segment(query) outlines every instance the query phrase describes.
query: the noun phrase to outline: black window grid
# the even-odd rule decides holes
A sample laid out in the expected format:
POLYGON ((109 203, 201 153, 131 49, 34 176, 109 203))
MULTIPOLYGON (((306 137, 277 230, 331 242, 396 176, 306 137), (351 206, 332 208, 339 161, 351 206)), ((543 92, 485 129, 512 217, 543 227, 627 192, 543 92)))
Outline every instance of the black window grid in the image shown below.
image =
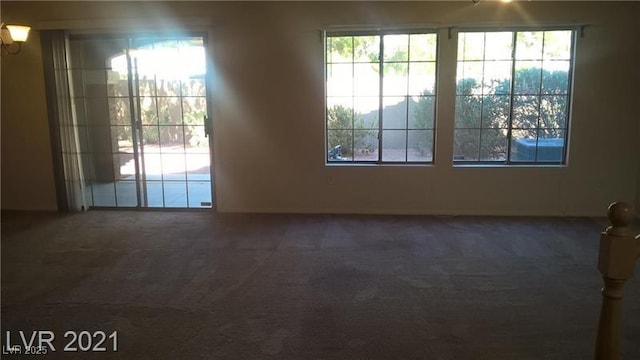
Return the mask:
MULTIPOLYGON (((560 29, 564 31, 571 31, 571 42, 568 59, 549 59, 541 58, 525 59, 520 61, 559 62, 569 62, 567 77, 567 90, 563 93, 546 93, 542 91, 544 68, 540 68, 539 91, 534 93, 515 93, 514 89, 515 77, 515 64, 520 60, 516 58, 517 36, 520 31, 512 31, 512 55, 510 59, 486 59, 486 41, 483 45, 483 59, 473 60, 458 60, 456 64, 465 63, 482 63, 483 67, 482 71, 483 77, 482 81, 484 84, 484 66, 487 61, 504 61, 509 60, 511 64, 510 89, 509 93, 499 94, 484 94, 484 86, 481 86, 481 94, 469 95, 460 94, 456 85, 456 103, 458 97, 467 96, 471 97, 478 96, 482 99, 480 112, 481 116, 478 123, 483 124, 483 116, 484 96, 501 95, 510 96, 508 127, 504 128, 464 127, 455 127, 455 130, 478 130, 480 134, 478 145, 478 160, 457 160, 454 149, 454 164, 495 164, 518 165, 538 165, 551 164, 564 165, 567 161, 567 148, 569 135, 570 105, 572 81, 573 58, 575 43, 575 30, 569 29, 560 29), (513 126, 513 99, 517 96, 536 96, 539 100, 544 96, 564 96, 566 99, 564 119, 564 127, 548 128, 540 126, 541 116, 541 101, 538 101, 537 110, 537 127, 521 128, 513 126), (480 160, 482 145, 482 130, 496 129, 507 130, 506 160, 480 160), (542 130, 564 131, 561 159, 560 161, 546 161, 538 159, 539 151, 539 138, 538 133, 542 130), (512 160, 511 156, 513 136, 513 130, 518 131, 523 130, 536 132, 536 140, 534 161, 512 160)), ((541 53, 544 54, 545 38, 547 32, 553 30, 537 30, 543 33, 542 49, 541 53)), ((486 40, 487 31, 482 31, 486 40)))
POLYGON ((379 85, 377 98, 379 98, 377 128, 367 128, 363 130, 373 130, 377 131, 378 146, 377 159, 368 161, 355 159, 355 132, 362 129, 355 127, 355 110, 354 102, 359 96, 354 95, 352 89, 352 96, 333 96, 325 95, 325 100, 338 98, 351 99, 351 128, 335 128, 329 127, 328 110, 329 104, 326 100, 327 114, 325 121, 327 150, 329 150, 329 132, 333 130, 351 131, 351 146, 352 158, 347 161, 331 161, 327 155, 327 163, 380 163, 391 164, 395 163, 406 164, 433 163, 435 158, 435 108, 437 69, 437 48, 438 36, 435 31, 415 30, 411 31, 390 31, 364 32, 333 33, 325 35, 325 54, 329 53, 329 41, 335 37, 351 37, 351 61, 330 61, 328 54, 325 62, 326 80, 327 82, 331 65, 338 64, 352 64, 351 89, 355 88, 355 64, 378 64, 379 85), (420 93, 410 93, 410 84, 411 78, 409 74, 411 64, 421 64, 419 63, 434 64, 434 79, 433 94, 426 96, 420 93), (433 97, 432 122, 431 127, 415 128, 409 126, 409 101, 410 97, 433 97), (407 64, 407 91, 403 94, 384 96, 384 78, 385 64, 407 64), (405 127, 399 128, 389 128, 384 126, 383 102, 385 97, 405 97, 405 127), (425 161, 419 161, 409 160, 409 135, 413 131, 431 131, 431 160, 425 161), (411 60, 411 38, 412 34, 427 34, 436 36, 436 46, 434 60, 411 60), (407 49, 407 60, 397 61, 384 61, 384 35, 409 35, 407 49), (385 131, 405 131, 404 148, 404 161, 384 160, 384 150, 383 139, 385 131), (379 36, 378 62, 355 60, 355 43, 354 38, 359 36, 379 36))

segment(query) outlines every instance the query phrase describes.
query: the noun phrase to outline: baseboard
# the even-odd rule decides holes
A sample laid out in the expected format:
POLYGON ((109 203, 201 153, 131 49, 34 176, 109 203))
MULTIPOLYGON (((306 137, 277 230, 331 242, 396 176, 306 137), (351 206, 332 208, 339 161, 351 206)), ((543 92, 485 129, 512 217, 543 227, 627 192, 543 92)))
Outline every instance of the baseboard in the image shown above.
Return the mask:
POLYGON ((546 213, 535 211, 518 210, 516 211, 480 211, 474 212, 470 211, 445 209, 393 209, 359 208, 315 208, 263 207, 234 208, 218 207, 217 211, 221 213, 254 213, 277 214, 328 214, 351 215, 411 215, 434 216, 476 216, 529 217, 604 217, 602 213, 595 214, 587 213, 581 213, 583 214, 562 212, 546 213))

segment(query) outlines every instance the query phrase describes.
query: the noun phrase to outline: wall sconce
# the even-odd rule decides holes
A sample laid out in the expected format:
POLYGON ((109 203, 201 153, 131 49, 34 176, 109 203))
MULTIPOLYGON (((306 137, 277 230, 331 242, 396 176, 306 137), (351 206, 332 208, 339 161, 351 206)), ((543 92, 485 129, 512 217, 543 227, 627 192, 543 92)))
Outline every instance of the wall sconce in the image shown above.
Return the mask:
POLYGON ((31 28, 29 26, 15 25, 5 25, 3 22, 0 28, 0 44, 3 54, 6 53, 11 55, 15 55, 19 53, 21 49, 22 43, 26 41, 28 37, 29 32, 31 28))

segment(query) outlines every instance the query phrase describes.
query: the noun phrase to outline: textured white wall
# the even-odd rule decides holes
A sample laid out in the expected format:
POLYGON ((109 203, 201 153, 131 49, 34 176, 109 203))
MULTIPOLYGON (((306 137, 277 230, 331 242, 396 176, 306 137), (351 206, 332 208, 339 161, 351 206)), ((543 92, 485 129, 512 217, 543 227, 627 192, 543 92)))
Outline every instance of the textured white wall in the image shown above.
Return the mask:
POLYGON ((19 56, 10 56, 2 55, 1 72, 1 198, 3 209, 36 210, 51 210, 56 208, 55 185, 53 181, 53 169, 48 124, 42 64, 38 33, 34 32, 30 34, 29 43, 24 45, 19 56))
MULTIPOLYGON (((638 64, 637 17, 639 4, 631 2, 516 2, 506 5, 496 2, 482 2, 474 7, 471 2, 345 3, 248 3, 222 4, 214 2, 162 3, 17 3, 2 1, 3 21, 23 22, 46 28, 85 28, 106 26, 115 18, 172 19, 166 22, 175 26, 182 19, 200 17, 214 24, 211 29, 216 79, 214 106, 216 200, 220 211, 253 212, 281 212, 560 215, 603 215, 608 204, 615 199, 634 201, 640 186, 638 175, 638 97, 638 64), (577 45, 573 112, 569 150, 569 166, 552 168, 512 167, 473 168, 451 166, 455 75, 455 61, 440 62, 436 152, 435 166, 325 166, 324 161, 324 105, 323 50, 319 30, 329 26, 350 25, 400 26, 421 24, 446 25, 551 25, 589 24, 577 45)), ((41 65, 34 49, 19 57, 30 64, 2 63, 2 165, 2 208, 55 208, 41 65), (35 90, 20 89, 30 100, 15 99, 5 103, 4 92, 25 82, 35 90), (20 165, 33 159, 39 172, 36 177, 19 172, 20 165), (29 133, 34 153, 24 152, 29 146, 16 138, 29 133), (16 118, 29 107, 29 123, 16 118), (43 189, 43 196, 28 196, 32 188, 43 189)), ((440 38, 440 55, 454 60, 456 48, 443 29, 440 38)), ((30 41, 28 47, 38 48, 38 41, 30 41)))
MULTIPOLYGON (((636 160, 638 168, 637 175, 636 207, 635 205, 636 216, 640 219, 640 156, 636 160)), ((637 148, 636 150, 639 155, 640 153, 640 109, 638 109, 636 114, 638 131, 638 135, 635 141, 637 148)), ((640 46, 636 46, 636 68, 640 70, 640 46)), ((640 38, 640 22, 636 22, 636 27, 635 32, 636 34, 636 38, 640 38)), ((640 88, 640 71, 637 71, 636 84, 636 88, 640 88)), ((640 18, 640 6, 636 6, 636 19, 640 18)))

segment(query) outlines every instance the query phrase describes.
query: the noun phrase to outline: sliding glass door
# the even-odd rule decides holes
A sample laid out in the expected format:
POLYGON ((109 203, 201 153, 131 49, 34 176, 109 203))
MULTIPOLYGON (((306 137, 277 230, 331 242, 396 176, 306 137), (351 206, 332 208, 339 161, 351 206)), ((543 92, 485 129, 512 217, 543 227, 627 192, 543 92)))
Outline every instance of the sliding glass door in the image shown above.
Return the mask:
POLYGON ((67 44, 67 59, 69 86, 75 136, 78 142, 77 151, 84 187, 84 197, 89 207, 148 207, 171 208, 212 208, 211 140, 208 99, 205 38, 196 36, 164 38, 142 36, 130 37, 78 35, 69 37, 67 44))

